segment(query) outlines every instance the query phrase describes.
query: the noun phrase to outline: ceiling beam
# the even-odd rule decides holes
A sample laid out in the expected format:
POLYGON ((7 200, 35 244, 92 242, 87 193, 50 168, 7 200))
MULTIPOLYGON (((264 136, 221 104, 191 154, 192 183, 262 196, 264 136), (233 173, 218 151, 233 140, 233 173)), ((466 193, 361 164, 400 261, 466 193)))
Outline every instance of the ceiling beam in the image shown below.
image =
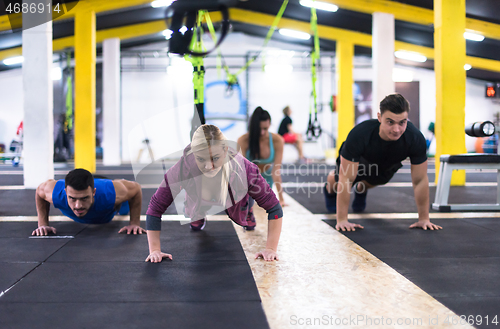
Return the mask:
MULTIPOLYGON (((320 38, 335 40, 345 40, 362 46, 371 47, 371 35, 363 33, 322 25, 318 25, 318 31, 320 38)), ((275 16, 252 11, 234 8, 230 8, 229 12, 231 20, 264 27, 268 27, 272 26, 275 16)), ((311 32, 310 23, 282 17, 279 22, 278 28, 286 28, 309 33, 311 32)), ((221 20, 219 12, 218 15, 217 20, 221 20)), ((215 16, 216 13, 211 13, 211 16, 215 16)))
MULTIPOLYGON (((96 14, 123 9, 125 8, 141 6, 152 3, 152 0, 120 0, 118 1, 88 0, 80 1, 76 5, 73 3, 65 4, 65 6, 69 6, 73 9, 63 15, 54 18, 54 21, 59 21, 69 19, 73 19, 77 12, 88 9, 81 5, 83 3, 94 10, 96 14)), ((22 26, 22 14, 14 14, 10 15, 4 15, 0 16, 0 31, 6 31, 23 27, 22 26)), ((53 15, 57 16, 58 14, 54 12, 53 15)))
MULTIPOLYGON (((357 45, 372 48, 372 36, 368 34, 335 28, 318 24, 318 34, 321 39, 336 41, 338 40, 349 41, 357 45)), ((230 8, 230 16, 231 20, 243 23, 265 27, 270 27, 274 19, 274 16, 235 8, 230 8)), ((467 63, 478 69, 500 72, 500 61, 490 60, 477 57, 466 56, 467 63)), ((395 50, 402 50, 420 53, 430 59, 434 59, 434 49, 429 47, 420 46, 400 41, 395 41, 395 50)), ((289 28, 307 33, 311 33, 310 28, 310 23, 285 18, 281 18, 277 28, 289 28)), ((220 21, 222 18, 220 13, 211 13, 212 21, 220 21)))
MULTIPOLYGON (((123 40, 145 36, 161 32, 167 28, 165 20, 157 20, 151 22, 131 25, 122 27, 96 31, 96 43, 101 43, 104 39, 116 37, 123 40)), ((357 45, 371 48, 372 40, 372 35, 320 25, 318 25, 318 32, 321 39, 336 41, 339 40, 347 40, 357 45)), ((230 11, 231 20, 247 24, 255 25, 269 28, 274 20, 274 16, 240 9, 232 8, 230 11)), ((474 68, 490 71, 500 72, 500 61, 493 60, 470 56, 466 56, 466 61, 474 68)), ((434 49, 403 42, 395 41, 395 50, 403 50, 420 53, 430 59, 434 59, 434 49)), ((308 33, 310 33, 310 23, 290 19, 282 18, 277 26, 280 28, 290 28, 308 33)), ((55 52, 74 47, 74 36, 62 38, 53 40, 53 51, 55 52)), ((0 51, 0 61, 10 57, 22 55, 22 46, 0 51)), ((215 22, 222 20, 221 14, 217 12, 210 13, 211 19, 215 22)))
MULTIPOLYGON (((386 0, 321 0, 321 1, 337 5, 340 8, 369 14, 373 14, 375 12, 383 12, 393 14, 395 19, 414 23, 422 25, 434 25, 434 14, 433 10, 386 0)), ((496 39, 500 40, 500 24, 496 24, 471 18, 466 18, 466 30, 474 31, 488 38, 496 39)))
MULTIPOLYGON (((102 43, 105 39, 112 38, 119 38, 123 40, 131 39, 146 36, 153 34, 159 33, 167 28, 166 24, 164 20, 157 20, 151 22, 131 25, 127 26, 96 31, 96 43, 102 43)), ((63 51, 65 48, 74 48, 74 36, 70 36, 53 40, 53 52, 63 51)), ((7 58, 17 56, 22 56, 22 47, 17 47, 1 51, 0 52, 0 61, 7 58)))

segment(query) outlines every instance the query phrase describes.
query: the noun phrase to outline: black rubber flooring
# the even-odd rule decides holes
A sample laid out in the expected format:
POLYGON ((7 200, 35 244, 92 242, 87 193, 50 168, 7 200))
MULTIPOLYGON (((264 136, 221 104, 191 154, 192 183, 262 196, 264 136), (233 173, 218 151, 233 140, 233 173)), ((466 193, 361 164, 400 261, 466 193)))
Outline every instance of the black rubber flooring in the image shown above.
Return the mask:
POLYGON ((178 222, 164 222, 161 239, 163 251, 173 254, 173 261, 168 260, 158 264, 143 262, 148 254, 147 235, 121 235, 116 232, 126 223, 114 222, 101 226, 83 225, 72 222, 53 222, 58 229, 58 236, 71 236, 75 238, 30 238, 33 223, 0 222, 0 249, 3 253, 0 263, 0 309, 2 328, 177 328, 181 329, 200 328, 269 328, 252 274, 232 224, 228 221, 209 221, 204 232, 192 232, 187 225, 182 225, 178 222))
MULTIPOLYGON (((413 189, 412 187, 385 187, 381 186, 369 190, 367 197, 367 205, 364 213, 398 213, 417 212, 417 208, 415 203, 413 189)), ((449 200, 450 203, 489 203, 493 204, 496 203, 497 190, 496 186, 477 187, 459 186, 451 188, 449 200)), ((315 187, 308 187, 294 187, 284 188, 286 192, 297 201, 314 214, 322 214, 327 213, 322 189, 315 187)), ((430 205, 434 201, 436 188, 430 186, 430 205)), ((352 193, 350 204, 352 204, 353 198, 352 193)), ((430 212, 437 212, 432 210, 430 212)))
MULTIPOLYGON (((416 220, 385 219, 351 220, 364 226, 363 230, 342 233, 350 239, 397 271, 446 306, 459 315, 482 315, 484 320, 487 315, 490 320, 499 315, 500 295, 500 282, 497 277, 500 272, 500 219, 476 218, 474 219, 436 219, 431 221, 442 226, 444 230, 434 231, 424 231, 420 229, 407 229, 416 220)), ((335 228, 336 220, 323 220, 331 226, 335 228)), ((481 328, 493 328, 495 325, 485 326, 484 324, 475 326, 481 328)))

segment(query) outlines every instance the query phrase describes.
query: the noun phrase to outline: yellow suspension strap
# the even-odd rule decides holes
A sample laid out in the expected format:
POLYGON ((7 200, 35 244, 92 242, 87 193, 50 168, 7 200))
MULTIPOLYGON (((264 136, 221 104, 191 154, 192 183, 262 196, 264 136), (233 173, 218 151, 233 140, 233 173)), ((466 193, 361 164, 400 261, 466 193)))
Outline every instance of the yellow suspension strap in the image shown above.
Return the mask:
MULTIPOLYGON (((198 127, 206 122, 204 114, 204 75, 205 73, 203 56, 192 56, 186 55, 183 57, 193 65, 193 75, 194 97, 194 115, 192 121, 192 127, 190 135, 191 138, 198 127), (197 119, 197 118, 199 118, 199 123, 197 119)), ((199 11, 196 25, 194 31, 194 37, 191 42, 190 48, 193 52, 200 53, 203 51, 203 46, 201 38, 203 31, 201 24, 201 20, 204 14, 204 11, 199 11)))
POLYGON ((317 94, 316 90, 317 76, 317 64, 319 61, 320 54, 319 43, 319 38, 317 26, 317 20, 316 9, 313 7, 311 7, 311 29, 314 35, 314 48, 311 54, 311 64, 312 88, 311 97, 312 99, 310 103, 309 118, 308 128, 306 134, 308 140, 312 140, 314 138, 319 138, 322 132, 321 126, 317 118, 317 94), (312 107, 314 107, 314 121, 312 121, 312 107))
POLYGON ((246 64, 234 74, 231 74, 227 65, 224 63, 224 67, 227 77, 227 82, 229 88, 233 85, 238 84, 237 76, 243 72, 248 69, 248 68, 260 55, 264 49, 266 47, 278 25, 281 18, 288 4, 288 0, 284 0, 281 7, 272 24, 272 25, 268 31, 261 50, 249 60, 248 60, 246 64))
MULTIPOLYGON (((208 11, 205 11, 204 16, 206 22, 213 41, 216 42, 217 38, 216 36, 214 27, 208 11)), ((221 53, 220 48, 217 48, 216 66, 217 72, 217 76, 220 81, 221 78, 221 53)))

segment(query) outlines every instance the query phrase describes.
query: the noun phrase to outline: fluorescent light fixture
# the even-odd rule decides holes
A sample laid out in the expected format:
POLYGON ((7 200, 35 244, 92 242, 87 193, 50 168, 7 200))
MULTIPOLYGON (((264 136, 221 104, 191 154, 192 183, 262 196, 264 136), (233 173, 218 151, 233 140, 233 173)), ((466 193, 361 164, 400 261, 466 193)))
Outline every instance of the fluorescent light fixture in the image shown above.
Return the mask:
POLYGON ((284 74, 291 73, 293 70, 293 66, 289 64, 267 64, 269 65, 265 65, 264 69, 266 73, 273 74, 284 74))
POLYGON ((407 70, 399 68, 394 68, 393 71, 392 78, 394 82, 409 82, 413 81, 414 75, 412 71, 407 70))
POLYGON ((464 66, 464 70, 469 70, 473 67, 469 64, 465 64, 464 66))
POLYGON ((289 29, 279 29, 279 33, 282 35, 299 39, 305 40, 309 40, 310 38, 311 37, 309 33, 302 32, 289 29))
POLYGON ((338 10, 338 6, 337 6, 333 4, 322 2, 310 0, 300 0, 300 2, 299 2, 302 6, 309 7, 313 7, 317 9, 326 11, 335 12, 338 10))
POLYGON ((170 65, 167 68, 167 74, 178 75, 180 75, 185 76, 190 78, 192 77, 193 67, 191 63, 187 61, 182 57, 176 56, 172 56, 170 61, 170 65))
POLYGON ((51 77, 53 81, 60 80, 62 79, 62 71, 60 67, 53 67, 51 71, 51 77))
POLYGON ((473 41, 479 41, 477 42, 483 41, 485 37, 482 35, 476 33, 468 32, 464 32, 463 36, 464 36, 465 39, 473 41))
POLYGON ((171 5, 174 1, 175 0, 156 0, 151 3, 151 6, 154 8, 167 7, 171 5))
POLYGON ((8 65, 14 65, 22 63, 24 60, 23 56, 18 56, 14 57, 8 58, 4 60, 3 59, 3 64, 8 65))
POLYGON ((424 62, 427 60, 426 56, 416 53, 404 51, 397 51, 394 53, 397 58, 404 59, 417 62, 424 62))
POLYGON ((294 56, 295 52, 291 50, 286 50, 272 49, 268 49, 266 52, 266 56, 274 57, 279 58, 291 58, 294 56))
POLYGON ((163 31, 162 33, 163 37, 164 35, 165 37, 168 41, 171 37, 173 32, 174 31, 167 29, 163 31))

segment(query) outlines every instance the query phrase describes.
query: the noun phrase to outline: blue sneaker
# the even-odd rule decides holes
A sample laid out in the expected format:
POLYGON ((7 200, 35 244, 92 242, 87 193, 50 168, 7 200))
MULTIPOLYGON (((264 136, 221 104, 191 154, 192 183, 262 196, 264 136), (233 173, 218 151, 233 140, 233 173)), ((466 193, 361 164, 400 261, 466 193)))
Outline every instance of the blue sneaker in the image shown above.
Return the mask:
POLYGON ((361 193, 357 191, 357 183, 354 188, 354 199, 352 205, 352 209, 354 213, 359 213, 364 211, 366 207, 367 188, 364 193, 361 193))
POLYGON ((193 221, 190 224, 190 226, 192 231, 199 231, 203 230, 206 225, 206 218, 204 218, 199 220, 193 221))
POLYGON ((323 193, 324 193, 326 207, 329 213, 336 213, 336 201, 337 193, 329 194, 326 188, 326 182, 323 189, 323 193))

